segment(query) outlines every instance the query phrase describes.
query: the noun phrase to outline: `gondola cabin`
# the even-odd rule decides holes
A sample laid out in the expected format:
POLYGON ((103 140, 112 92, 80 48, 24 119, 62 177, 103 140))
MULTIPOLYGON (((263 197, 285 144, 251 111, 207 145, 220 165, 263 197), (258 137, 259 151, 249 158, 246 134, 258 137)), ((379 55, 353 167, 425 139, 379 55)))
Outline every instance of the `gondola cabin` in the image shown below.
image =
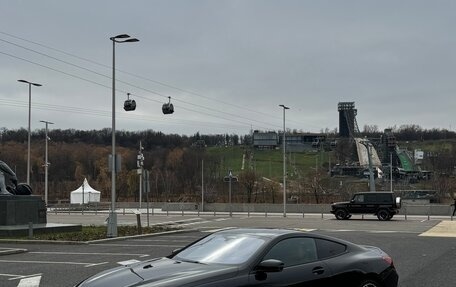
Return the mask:
POLYGON ((168 97, 169 101, 170 102, 163 104, 162 109, 163 114, 172 114, 174 112, 174 108, 172 103, 170 101, 171 101, 171 97, 168 97))
POLYGON ((131 99, 129 99, 124 102, 124 110, 127 111, 134 111, 136 108, 136 104, 135 100, 131 99))
POLYGON ((174 112, 174 108, 172 103, 165 103, 164 105, 163 103, 162 110, 163 114, 172 114, 174 112))

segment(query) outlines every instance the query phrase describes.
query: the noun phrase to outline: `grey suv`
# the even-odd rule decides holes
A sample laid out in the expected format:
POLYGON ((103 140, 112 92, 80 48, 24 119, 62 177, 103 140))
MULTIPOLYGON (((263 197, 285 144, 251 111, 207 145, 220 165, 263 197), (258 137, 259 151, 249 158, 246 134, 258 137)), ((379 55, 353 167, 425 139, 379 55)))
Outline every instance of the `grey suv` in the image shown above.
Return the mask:
POLYGON ((348 202, 336 202, 331 205, 331 213, 333 213, 337 219, 341 220, 350 218, 352 214, 373 214, 377 216, 379 220, 385 221, 386 220, 390 220, 394 215, 398 213, 401 206, 401 201, 400 197, 396 197, 393 192, 362 192, 354 194, 352 199, 348 202))

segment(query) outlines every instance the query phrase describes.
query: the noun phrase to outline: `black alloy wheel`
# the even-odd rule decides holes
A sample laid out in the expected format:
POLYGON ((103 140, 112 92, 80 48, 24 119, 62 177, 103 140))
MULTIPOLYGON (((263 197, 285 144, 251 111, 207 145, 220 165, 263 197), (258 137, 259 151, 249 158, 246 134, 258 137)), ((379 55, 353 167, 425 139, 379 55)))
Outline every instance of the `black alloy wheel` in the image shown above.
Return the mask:
POLYGON ((337 209, 335 213, 335 217, 339 220, 343 220, 349 218, 348 216, 349 216, 348 212, 344 209, 337 209))
POLYGON ((380 287, 383 285, 380 285, 377 281, 369 279, 368 280, 364 280, 357 286, 362 287, 380 287))
POLYGON ((386 210, 384 209, 382 209, 378 211, 377 214, 378 219, 382 221, 390 220, 392 217, 390 213, 386 210))

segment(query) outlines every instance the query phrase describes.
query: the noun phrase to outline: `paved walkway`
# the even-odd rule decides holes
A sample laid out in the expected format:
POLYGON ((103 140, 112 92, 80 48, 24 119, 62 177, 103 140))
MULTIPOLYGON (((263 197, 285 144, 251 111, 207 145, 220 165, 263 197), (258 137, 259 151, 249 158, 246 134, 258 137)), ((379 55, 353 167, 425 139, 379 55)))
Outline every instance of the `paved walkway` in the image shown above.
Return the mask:
POLYGON ((456 221, 452 221, 444 220, 446 221, 442 221, 438 224, 432 228, 425 232, 420 235, 420 236, 439 237, 456 237, 456 221))

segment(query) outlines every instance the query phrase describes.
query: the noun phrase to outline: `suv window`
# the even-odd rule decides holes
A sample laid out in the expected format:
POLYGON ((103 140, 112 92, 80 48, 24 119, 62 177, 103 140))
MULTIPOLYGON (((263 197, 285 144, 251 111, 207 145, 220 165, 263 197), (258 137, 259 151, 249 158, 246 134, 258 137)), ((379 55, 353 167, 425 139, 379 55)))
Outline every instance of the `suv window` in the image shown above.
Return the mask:
POLYGON ((355 203, 363 203, 364 201, 364 195, 362 194, 357 194, 359 195, 355 195, 353 199, 355 203))
POLYGON ((366 194, 365 197, 365 203, 375 203, 379 202, 379 198, 378 195, 380 194, 366 194))
POLYGON ((374 193, 370 194, 358 194, 353 197, 354 202, 357 203, 390 203, 392 202, 392 198, 391 194, 383 193, 374 193))
POLYGON ((390 203, 392 202, 392 198, 391 194, 378 194, 378 196, 377 201, 381 203, 390 203))

